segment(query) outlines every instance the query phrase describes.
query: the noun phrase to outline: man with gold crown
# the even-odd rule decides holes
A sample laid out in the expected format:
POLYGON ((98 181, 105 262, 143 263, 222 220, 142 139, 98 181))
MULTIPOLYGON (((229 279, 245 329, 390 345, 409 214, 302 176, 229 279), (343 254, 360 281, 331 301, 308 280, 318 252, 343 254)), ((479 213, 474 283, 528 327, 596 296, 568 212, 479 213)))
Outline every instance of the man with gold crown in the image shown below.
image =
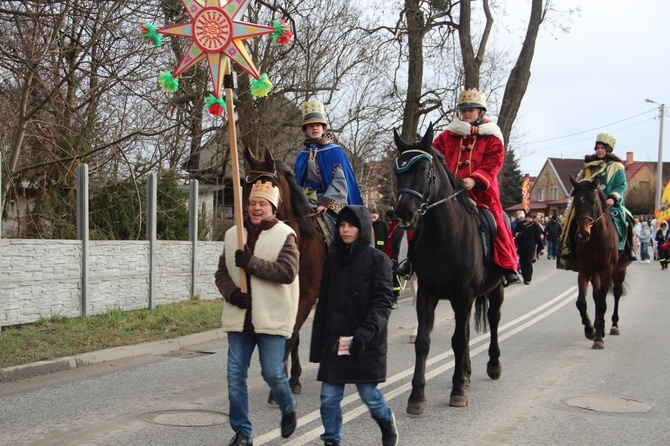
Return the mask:
POLYGON ((461 91, 457 106, 457 116, 433 142, 433 147, 444 155, 446 163, 467 190, 468 196, 480 206, 488 208, 494 216, 497 226, 497 234, 494 243, 493 261, 504 270, 505 286, 520 282, 517 270, 517 254, 514 239, 503 214, 498 181, 498 173, 503 167, 505 152, 502 132, 499 127, 485 116, 487 108, 485 95, 474 88, 461 91))
POLYGON ((328 229, 330 241, 335 231, 335 220, 340 211, 347 205, 364 205, 355 176, 349 160, 343 150, 336 142, 335 137, 332 132, 327 131, 327 122, 323 104, 315 99, 302 104, 302 114, 301 127, 305 136, 304 147, 297 155, 294 167, 297 182, 303 189, 311 204, 319 214, 323 216, 328 229))
MULTIPOLYGON (((627 189, 627 184, 624 165, 622 160, 612 153, 617 140, 612 136, 604 132, 597 135, 593 154, 585 156, 585 163, 582 177, 589 180, 598 179, 600 188, 605 195, 609 211, 614 221, 619 238, 619 251, 623 252, 623 258, 627 261, 635 261, 637 257, 633 245, 633 232, 634 220, 632 215, 624 206, 624 196, 627 189)), ((576 270, 574 238, 575 240, 576 224, 573 220, 572 206, 568 211, 559 246, 559 257, 556 264, 559 269, 569 269, 576 270)))
POLYGON ((296 428, 295 402, 283 366, 286 339, 292 335, 298 310, 299 292, 298 274, 299 266, 299 254, 295 232, 287 225, 275 218, 280 198, 279 189, 271 183, 258 180, 252 187, 247 204, 247 215, 244 222, 244 247, 238 246, 236 226, 226 231, 223 253, 220 257, 215 279, 216 284, 225 301, 222 317, 222 327, 228 339, 227 376, 229 404, 229 421, 235 435, 228 446, 243 446, 252 445, 252 426, 249 418, 247 376, 253 351, 257 345, 263 378, 270 387, 282 414, 280 425, 282 437, 288 438, 296 428), (246 271, 247 292, 241 292, 239 267, 246 271))

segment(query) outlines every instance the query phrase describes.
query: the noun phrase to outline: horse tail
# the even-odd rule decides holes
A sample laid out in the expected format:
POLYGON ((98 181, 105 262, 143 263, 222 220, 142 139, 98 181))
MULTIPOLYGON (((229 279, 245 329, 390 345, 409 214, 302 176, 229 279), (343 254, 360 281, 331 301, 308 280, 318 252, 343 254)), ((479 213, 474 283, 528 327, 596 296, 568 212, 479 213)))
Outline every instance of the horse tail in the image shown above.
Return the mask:
POLYGON ((489 305, 487 296, 485 294, 480 296, 476 297, 475 304, 475 330, 478 332, 488 332, 487 314, 489 305))

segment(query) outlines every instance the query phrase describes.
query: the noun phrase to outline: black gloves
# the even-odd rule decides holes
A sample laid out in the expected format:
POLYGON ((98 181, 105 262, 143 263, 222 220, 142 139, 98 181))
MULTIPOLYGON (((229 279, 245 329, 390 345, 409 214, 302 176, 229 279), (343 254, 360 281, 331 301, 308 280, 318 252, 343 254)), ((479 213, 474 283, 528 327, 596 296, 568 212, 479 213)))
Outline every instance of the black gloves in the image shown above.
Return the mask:
POLYGON ((354 335, 350 345, 349 352, 352 357, 356 357, 360 356, 363 352, 365 348, 365 339, 358 335, 354 335))
POLYGON ((235 264, 237 267, 246 269, 246 268, 250 261, 253 256, 250 252, 244 251, 239 249, 235 251, 235 264))
POLYGON ((244 293, 237 287, 229 297, 229 302, 234 305, 242 309, 247 309, 251 307, 251 295, 248 293, 244 293))

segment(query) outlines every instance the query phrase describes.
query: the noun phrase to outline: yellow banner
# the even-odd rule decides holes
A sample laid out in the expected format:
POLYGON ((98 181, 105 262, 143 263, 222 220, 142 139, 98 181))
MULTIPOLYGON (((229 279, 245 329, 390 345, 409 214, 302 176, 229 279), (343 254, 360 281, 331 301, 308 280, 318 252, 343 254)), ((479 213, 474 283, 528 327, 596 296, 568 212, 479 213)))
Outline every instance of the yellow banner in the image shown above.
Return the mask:
POLYGON ((658 222, 670 220, 670 180, 664 189, 661 199, 661 209, 656 209, 655 214, 658 222))

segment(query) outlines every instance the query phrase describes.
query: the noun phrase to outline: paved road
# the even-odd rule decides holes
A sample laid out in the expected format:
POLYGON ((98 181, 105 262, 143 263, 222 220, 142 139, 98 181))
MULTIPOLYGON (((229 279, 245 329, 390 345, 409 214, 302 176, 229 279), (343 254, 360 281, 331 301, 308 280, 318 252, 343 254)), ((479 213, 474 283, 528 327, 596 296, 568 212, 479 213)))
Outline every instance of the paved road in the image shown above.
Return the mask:
MULTIPOLYGON (((454 326, 448 301, 440 304, 433 334, 427 387, 428 409, 423 416, 408 416, 405 412, 414 360, 413 346, 407 341, 415 320, 411 299, 402 299, 390 322, 388 381, 381 387, 397 416, 402 445, 571 445, 594 444, 623 445, 666 445, 670 425, 670 386, 666 371, 670 368, 665 341, 670 338, 666 315, 670 313, 670 303, 667 290, 670 274, 654 264, 637 264, 629 267, 629 294, 621 301, 621 337, 606 336, 604 351, 592 350, 583 333, 575 303, 577 274, 555 270, 551 261, 539 260, 532 285, 516 285, 507 290, 501 332, 503 378, 492 382, 485 374, 487 336, 473 332, 471 347, 473 371, 468 408, 448 408, 453 362, 449 340, 454 326)), ((192 345, 174 353, 137 356, 0 385, 0 445, 226 445, 232 435, 226 419, 227 407, 225 376, 225 339, 192 345)), ((250 393, 255 445, 318 445, 321 431, 315 364, 304 363, 303 392, 298 399, 299 427, 289 441, 279 438, 279 411, 265 402, 268 393, 255 358, 250 373, 250 393)), ((345 400, 344 445, 379 445, 379 430, 351 388, 345 400)), ((301 351, 306 359, 309 340, 306 335, 301 351)), ((589 298, 590 313, 594 306, 589 298)))

